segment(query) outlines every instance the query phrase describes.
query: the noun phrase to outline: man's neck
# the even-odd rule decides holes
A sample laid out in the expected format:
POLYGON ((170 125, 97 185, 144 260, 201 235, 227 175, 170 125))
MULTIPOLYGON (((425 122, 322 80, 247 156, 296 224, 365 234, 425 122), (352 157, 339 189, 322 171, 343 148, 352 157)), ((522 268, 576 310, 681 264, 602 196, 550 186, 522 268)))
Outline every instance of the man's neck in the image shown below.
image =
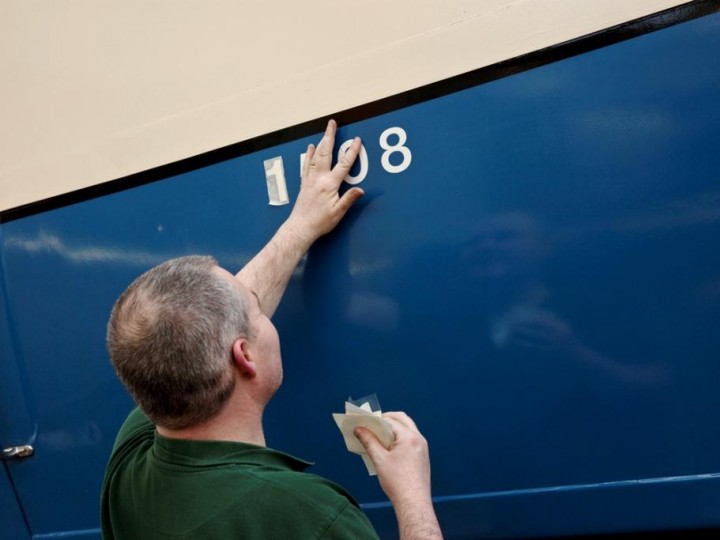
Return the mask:
POLYGON ((241 442, 262 446, 266 446, 262 423, 262 409, 234 407, 232 397, 219 413, 212 418, 200 424, 177 430, 170 429, 157 425, 157 430, 160 435, 169 438, 196 440, 207 440, 241 442))

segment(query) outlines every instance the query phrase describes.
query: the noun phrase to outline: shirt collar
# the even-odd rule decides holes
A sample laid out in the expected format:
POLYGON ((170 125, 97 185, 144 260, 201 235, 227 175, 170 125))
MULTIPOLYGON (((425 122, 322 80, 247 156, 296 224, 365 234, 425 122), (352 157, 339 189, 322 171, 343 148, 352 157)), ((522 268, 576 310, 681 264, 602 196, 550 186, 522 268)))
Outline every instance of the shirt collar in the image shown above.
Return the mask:
POLYGON ((209 467, 230 464, 249 464, 279 469, 298 471, 303 471, 314 463, 299 459, 289 454, 269 448, 240 442, 178 439, 164 437, 155 431, 153 450, 155 457, 161 461, 176 465, 192 467, 209 467))

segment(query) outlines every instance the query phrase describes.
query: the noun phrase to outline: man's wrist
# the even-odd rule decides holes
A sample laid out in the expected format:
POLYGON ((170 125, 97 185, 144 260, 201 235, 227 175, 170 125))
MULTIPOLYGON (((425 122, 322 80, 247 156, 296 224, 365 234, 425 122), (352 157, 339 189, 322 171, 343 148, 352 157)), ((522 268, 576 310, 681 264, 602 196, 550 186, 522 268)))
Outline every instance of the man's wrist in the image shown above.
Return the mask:
POLYGON ((399 531, 401 540, 438 540, 442 539, 442 533, 436 516, 431 497, 423 497, 418 498, 406 497, 402 497, 396 502, 393 501, 393 507, 395 511, 398 523, 399 531))
POLYGON ((291 215, 280 227, 275 235, 283 237, 283 244, 293 246, 301 256, 305 254, 317 239, 319 235, 314 235, 307 231, 309 228, 300 223, 291 215))

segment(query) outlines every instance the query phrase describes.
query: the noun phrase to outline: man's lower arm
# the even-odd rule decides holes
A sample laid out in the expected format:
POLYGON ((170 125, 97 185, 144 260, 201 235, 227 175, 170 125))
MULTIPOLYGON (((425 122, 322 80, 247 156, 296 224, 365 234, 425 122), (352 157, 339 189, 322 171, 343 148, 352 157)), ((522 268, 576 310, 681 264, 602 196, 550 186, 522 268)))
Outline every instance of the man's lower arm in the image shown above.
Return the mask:
POLYGON ((398 523, 399 532, 401 540, 442 540, 442 533, 431 500, 421 501, 410 499, 403 499, 397 502, 393 502, 393 507, 395 511, 398 523))
POLYGON ((236 274, 237 278, 257 295, 260 301, 262 312, 269 317, 273 315, 282 297, 294 270, 312 244, 312 239, 305 237, 294 230, 292 224, 286 221, 278 230, 272 238, 256 256, 236 274))

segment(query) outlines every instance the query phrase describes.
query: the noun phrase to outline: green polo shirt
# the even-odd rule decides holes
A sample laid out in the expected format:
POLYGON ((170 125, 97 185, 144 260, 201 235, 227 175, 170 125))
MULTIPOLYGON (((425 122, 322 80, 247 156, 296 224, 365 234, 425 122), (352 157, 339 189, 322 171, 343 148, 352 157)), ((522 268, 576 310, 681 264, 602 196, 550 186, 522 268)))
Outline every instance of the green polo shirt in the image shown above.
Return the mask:
POLYGON ((140 540, 160 538, 187 539, 213 538, 284 539, 353 539, 378 538, 372 526, 350 495, 339 486, 318 476, 302 472, 311 464, 272 449, 243 443, 170 439, 156 434, 153 424, 136 408, 121 427, 106 471, 101 498, 101 522, 103 538, 140 540))

